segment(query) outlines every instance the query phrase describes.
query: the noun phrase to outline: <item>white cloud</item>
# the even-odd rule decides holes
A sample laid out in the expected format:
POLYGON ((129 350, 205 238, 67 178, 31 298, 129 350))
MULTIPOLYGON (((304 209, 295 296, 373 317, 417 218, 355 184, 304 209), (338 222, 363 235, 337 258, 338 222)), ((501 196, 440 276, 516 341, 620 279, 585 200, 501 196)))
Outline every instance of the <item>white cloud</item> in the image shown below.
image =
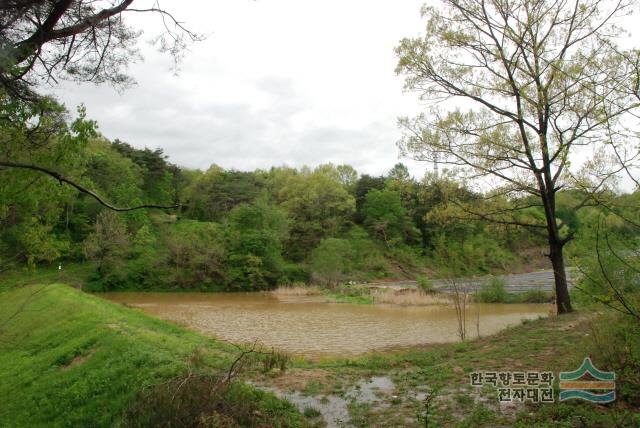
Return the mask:
MULTIPOLYGON (((177 17, 197 32, 210 34, 206 40, 193 46, 181 65, 181 72, 176 76, 171 73, 171 59, 159 53, 145 41, 162 30, 158 17, 135 14, 125 16, 134 26, 146 29, 139 45, 145 60, 131 66, 129 70, 139 85, 120 94, 110 87, 89 85, 63 84, 54 90, 71 111, 81 102, 87 106, 89 116, 97 120, 104 135, 112 139, 118 138, 138 147, 163 148, 174 163, 193 168, 207 168, 212 162, 227 168, 247 170, 285 164, 292 166, 313 165, 327 162, 348 163, 367 173, 383 173, 397 161, 396 141, 399 137, 395 118, 418 111, 415 97, 402 94, 402 79, 394 74, 395 60, 393 49, 401 38, 418 34, 422 25, 418 12, 422 1, 410 0, 391 2, 372 1, 220 0, 213 2, 199 1, 162 3, 177 17)), ((414 171, 421 176, 422 166, 414 171)))
MULTIPOLYGON (((415 95, 402 93, 403 79, 394 73, 396 59, 393 50, 401 38, 420 34, 424 24, 419 12, 422 0, 373 1, 369 0, 234 0, 193 1, 161 3, 192 30, 210 35, 205 41, 194 45, 182 63, 180 75, 171 73, 172 60, 143 41, 163 30, 158 16, 134 13, 125 17, 137 28, 145 29, 140 45, 145 61, 131 65, 131 73, 139 85, 121 94, 106 86, 64 84, 56 88, 56 92, 72 111, 78 103, 85 102, 90 116, 98 121, 105 136, 124 140, 137 147, 163 148, 173 162, 188 167, 205 169, 213 163, 229 168, 248 170, 286 164, 296 167, 330 162, 351 164, 361 172, 376 174, 386 172, 399 158, 395 144, 401 135, 395 124, 398 116, 413 115, 421 109, 415 95)), ((421 176, 429 165, 404 160, 415 176, 421 176)), ((639 40, 635 33, 630 40, 639 40)))

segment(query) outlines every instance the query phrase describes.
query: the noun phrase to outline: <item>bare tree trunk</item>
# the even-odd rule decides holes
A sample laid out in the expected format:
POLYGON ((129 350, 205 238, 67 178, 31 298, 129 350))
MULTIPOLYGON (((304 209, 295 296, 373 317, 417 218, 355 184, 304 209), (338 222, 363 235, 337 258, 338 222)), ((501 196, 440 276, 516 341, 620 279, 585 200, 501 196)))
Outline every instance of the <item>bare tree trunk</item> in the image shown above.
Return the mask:
POLYGON ((556 299, 557 311, 558 314, 565 314, 573 311, 570 300, 566 275, 563 253, 563 243, 550 239, 550 250, 549 257, 551 261, 554 273, 556 299))
POLYGON ((458 324, 458 334, 462 342, 464 342, 466 338, 466 313, 467 295, 467 291, 463 288, 459 287, 455 279, 451 279, 450 281, 452 288, 452 293, 451 295, 456 313, 458 324))
MULTIPOLYGON (((561 238, 556 216, 555 183, 549 177, 548 179, 549 185, 540 185, 542 192, 542 200, 545 211, 545 215, 547 224, 547 231, 549 246, 549 257, 551 261, 554 274, 557 314, 566 314, 573 311, 570 300, 566 275, 563 253, 563 247, 570 238, 561 238)), ((547 177, 551 176, 547 167, 547 177)))

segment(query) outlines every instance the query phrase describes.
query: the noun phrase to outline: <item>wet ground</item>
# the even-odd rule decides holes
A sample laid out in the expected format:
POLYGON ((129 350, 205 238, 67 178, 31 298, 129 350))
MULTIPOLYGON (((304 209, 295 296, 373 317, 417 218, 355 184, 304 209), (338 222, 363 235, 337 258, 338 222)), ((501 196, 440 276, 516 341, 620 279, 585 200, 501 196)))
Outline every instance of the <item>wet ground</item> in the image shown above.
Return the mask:
POLYGON ((258 386, 263 390, 272 392, 281 398, 285 398, 292 403, 303 413, 311 411, 316 411, 318 415, 324 422, 327 428, 337 428, 347 426, 351 420, 349 407, 360 405, 371 407, 386 407, 394 399, 395 383, 387 376, 378 376, 361 380, 341 394, 327 394, 311 395, 307 393, 298 391, 286 391, 279 388, 266 386, 258 386))

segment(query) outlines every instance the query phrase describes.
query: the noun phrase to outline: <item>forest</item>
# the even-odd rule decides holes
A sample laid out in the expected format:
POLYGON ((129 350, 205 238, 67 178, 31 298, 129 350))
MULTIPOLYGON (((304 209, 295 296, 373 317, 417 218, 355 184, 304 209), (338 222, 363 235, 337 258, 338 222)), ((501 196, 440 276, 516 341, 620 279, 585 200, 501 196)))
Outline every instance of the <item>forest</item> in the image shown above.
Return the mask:
MULTIPOLYGON (((327 164, 312 168, 273 167, 269 170, 243 171, 227 170, 214 164, 206 171, 185 169, 171 163, 160 148, 137 149, 119 140, 110 141, 99 133, 98 124, 90 120, 82 107, 73 121, 64 107, 50 100, 45 110, 32 111, 31 106, 13 103, 10 117, 1 119, 6 151, 15 158, 53 170, 66 170, 82 185, 113 205, 128 207, 147 204, 170 207, 165 209, 149 208, 119 213, 103 206, 95 198, 38 171, 22 168, 2 169, 0 249, 3 269, 22 264, 31 266, 91 262, 96 266, 86 289, 96 291, 166 289, 236 291, 268 290, 283 285, 316 283, 330 285, 351 281, 367 281, 389 277, 413 279, 418 276, 471 275, 517 271, 535 260, 544 268, 544 235, 508 224, 509 216, 504 214, 504 224, 482 220, 482 213, 509 212, 509 207, 523 202, 500 196, 498 188, 485 192, 473 190, 446 170, 415 179, 401 162, 394 165, 385 176, 360 175, 352 166, 327 164)), ((563 233, 575 235, 578 242, 588 240, 589 232, 605 213, 601 207, 589 206, 589 195, 574 191, 560 192, 558 214, 563 233)), ((542 223, 543 213, 533 202, 531 208, 518 212, 517 220, 542 223)), ((624 205, 623 200, 637 201, 638 194, 618 195, 601 195, 624 205)), ((617 234, 632 234, 633 230, 622 222, 614 226, 617 234)), ((580 244, 576 244, 572 254, 580 255, 580 244)), ((5 96, 5 109, 11 105, 5 96)))

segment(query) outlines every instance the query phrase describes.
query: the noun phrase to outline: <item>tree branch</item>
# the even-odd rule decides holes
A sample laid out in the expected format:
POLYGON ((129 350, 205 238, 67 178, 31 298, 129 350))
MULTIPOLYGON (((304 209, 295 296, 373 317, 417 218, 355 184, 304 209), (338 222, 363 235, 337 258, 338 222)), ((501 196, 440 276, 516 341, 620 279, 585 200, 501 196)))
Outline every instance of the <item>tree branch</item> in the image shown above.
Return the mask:
POLYGON ((93 191, 88 189, 57 172, 37 165, 17 163, 6 161, 0 161, 0 167, 17 168, 26 169, 36 171, 46 174, 56 179, 61 183, 65 183, 90 196, 103 206, 111 210, 119 212, 125 212, 148 208, 163 209, 173 209, 178 208, 182 205, 179 204, 168 206, 152 204, 147 204, 131 207, 117 207, 105 201, 97 194, 93 191))

